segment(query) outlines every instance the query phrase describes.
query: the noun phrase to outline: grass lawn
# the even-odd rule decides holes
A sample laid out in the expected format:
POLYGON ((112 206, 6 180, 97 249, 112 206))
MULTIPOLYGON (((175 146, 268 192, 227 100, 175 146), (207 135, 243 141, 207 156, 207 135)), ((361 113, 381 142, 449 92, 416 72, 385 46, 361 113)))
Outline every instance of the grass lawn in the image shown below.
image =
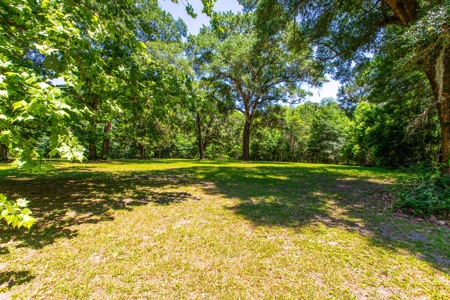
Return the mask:
POLYGON ((174 160, 71 164, 56 161, 59 173, 51 176, 35 176, 19 172, 7 165, 0 165, 0 191, 11 198, 26 197, 38 221, 30 231, 3 229, 0 238, 0 299, 300 299, 450 299, 450 227, 436 227, 392 216, 386 208, 391 198, 386 194, 396 173, 374 168, 286 163, 252 163, 174 160))

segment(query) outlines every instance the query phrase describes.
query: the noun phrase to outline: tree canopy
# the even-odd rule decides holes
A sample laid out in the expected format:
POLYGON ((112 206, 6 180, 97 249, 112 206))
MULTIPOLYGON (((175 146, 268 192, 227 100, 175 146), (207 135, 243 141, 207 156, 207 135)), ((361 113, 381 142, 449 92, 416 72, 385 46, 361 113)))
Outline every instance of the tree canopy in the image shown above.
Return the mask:
POLYGON ((320 84, 322 77, 321 69, 310 56, 312 49, 308 46, 294 52, 289 47, 289 32, 263 40, 258 37, 254 24, 255 16, 251 13, 240 13, 236 14, 229 13, 217 14, 213 17, 212 26, 202 28, 200 34, 193 39, 193 55, 199 63, 198 76, 205 77, 209 81, 217 81, 228 87, 234 100, 234 108, 244 114, 245 120, 243 135, 243 148, 242 159, 249 160, 250 126, 258 110, 264 109, 267 104, 272 102, 296 104, 304 99, 307 93, 303 87, 307 84, 311 86, 320 84))
MULTIPOLYGON (((298 40, 297 45, 301 46, 305 43, 311 43, 316 47, 315 56, 324 63, 335 78, 344 81, 349 81, 362 72, 372 56, 391 60, 391 68, 404 73, 422 72, 427 78, 435 100, 429 105, 437 109, 441 130, 442 144, 441 149, 444 162, 450 159, 450 128, 446 125, 450 123, 450 80, 448 75, 450 68, 450 51, 448 45, 450 41, 449 23, 450 5, 447 1, 390 0, 376 1, 307 1, 241 0, 246 10, 256 11, 259 18, 258 27, 262 35, 270 36, 277 30, 288 30, 289 22, 282 20, 292 20, 298 27, 304 38, 298 40), (272 19, 274 7, 281 13, 282 17, 272 19), (267 19, 274 20, 269 23, 277 29, 268 29, 267 19)), ((444 167, 444 173, 450 173, 450 168, 444 167)))

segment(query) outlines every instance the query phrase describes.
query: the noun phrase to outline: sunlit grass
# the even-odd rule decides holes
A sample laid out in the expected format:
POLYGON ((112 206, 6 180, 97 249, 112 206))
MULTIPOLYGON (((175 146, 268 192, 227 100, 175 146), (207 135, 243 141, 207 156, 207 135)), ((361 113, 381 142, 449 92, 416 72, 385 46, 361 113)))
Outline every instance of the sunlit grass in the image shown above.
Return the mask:
POLYGON ((0 165, 1 191, 11 197, 27 197, 39 221, 29 233, 8 229, 2 232, 0 248, 0 298, 37 299, 257 299, 444 299, 450 297, 450 230, 416 223, 390 215, 387 192, 396 173, 381 169, 295 163, 235 162, 172 160, 128 161, 73 164, 54 161, 60 173, 48 176, 25 175, 5 165, 0 165))

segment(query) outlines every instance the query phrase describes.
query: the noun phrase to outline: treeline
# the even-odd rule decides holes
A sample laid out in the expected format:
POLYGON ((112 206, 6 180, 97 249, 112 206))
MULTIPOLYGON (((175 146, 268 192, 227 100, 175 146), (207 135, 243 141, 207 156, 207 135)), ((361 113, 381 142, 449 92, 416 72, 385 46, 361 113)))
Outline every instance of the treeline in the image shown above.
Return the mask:
MULTIPOLYGON (((424 107, 409 105, 396 105, 392 103, 385 105, 379 105, 362 102, 349 109, 345 109, 332 99, 325 99, 320 103, 308 102, 294 107, 288 106, 268 106, 256 116, 251 129, 252 135, 250 141, 250 159, 262 161, 281 161, 323 163, 335 163, 368 166, 398 167, 427 161, 439 161, 440 148, 439 125, 436 118, 418 119, 424 107)), ((179 158, 198 159, 200 154, 198 125, 194 116, 180 106, 176 115, 162 119, 156 119, 136 125, 135 129, 130 131, 130 124, 126 118, 117 118, 107 123, 96 125, 96 152, 100 154, 106 151, 107 155, 94 157, 100 159, 128 159, 179 158), (136 129, 148 133, 136 138, 136 129), (105 140, 111 141, 105 151, 105 140)), ((242 125, 246 119, 240 112, 232 111, 226 114, 214 116, 218 120, 209 123, 207 140, 203 156, 207 159, 230 160, 241 160, 242 136, 242 125)), ((39 149, 48 156, 51 150, 49 138, 45 136, 39 139, 39 149)), ((83 141, 86 148, 90 145, 87 137, 83 141)))

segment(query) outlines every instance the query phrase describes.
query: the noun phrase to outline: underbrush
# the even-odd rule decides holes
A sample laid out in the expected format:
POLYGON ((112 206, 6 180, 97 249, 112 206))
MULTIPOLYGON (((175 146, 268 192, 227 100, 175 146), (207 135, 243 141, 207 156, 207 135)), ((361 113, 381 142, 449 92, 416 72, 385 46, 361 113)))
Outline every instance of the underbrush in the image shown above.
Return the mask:
POLYGON ((406 213, 426 217, 433 215, 448 218, 450 211, 450 175, 441 176, 441 170, 442 164, 424 164, 422 165, 415 165, 401 170, 405 175, 399 177, 398 184, 395 189, 396 200, 394 201, 393 208, 396 210, 401 210, 406 213))

